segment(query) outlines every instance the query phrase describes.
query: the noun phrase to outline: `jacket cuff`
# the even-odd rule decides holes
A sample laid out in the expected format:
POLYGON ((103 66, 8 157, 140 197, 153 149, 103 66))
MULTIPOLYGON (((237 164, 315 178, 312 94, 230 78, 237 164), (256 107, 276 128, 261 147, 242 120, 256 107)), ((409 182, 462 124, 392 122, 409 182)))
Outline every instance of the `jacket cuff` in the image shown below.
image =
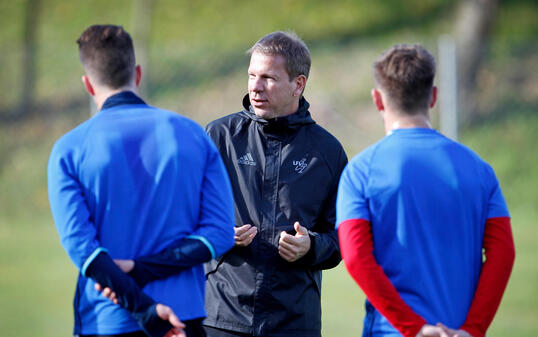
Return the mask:
POLYGON ((211 259, 215 259, 216 257, 216 255, 215 250, 213 246, 205 237, 197 235, 188 235, 187 238, 199 240, 207 247, 211 254, 211 259))
POLYGON ((99 254, 99 253, 103 252, 104 253, 108 253, 108 250, 104 248, 100 247, 96 248, 92 254, 90 254, 90 255, 83 264, 81 268, 81 274, 86 277, 87 277, 87 272, 88 268, 92 262, 96 259, 99 254))

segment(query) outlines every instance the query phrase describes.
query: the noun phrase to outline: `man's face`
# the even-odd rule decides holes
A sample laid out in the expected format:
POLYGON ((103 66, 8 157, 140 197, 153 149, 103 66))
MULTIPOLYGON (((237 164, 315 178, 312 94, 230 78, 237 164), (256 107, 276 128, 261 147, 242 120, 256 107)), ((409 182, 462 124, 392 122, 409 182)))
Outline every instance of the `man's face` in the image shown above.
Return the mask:
POLYGON ((248 84, 249 99, 256 115, 262 118, 267 119, 289 115, 297 111, 299 99, 302 88, 297 88, 302 84, 295 79, 290 79, 285 66, 286 62, 284 57, 280 55, 266 55, 255 51, 251 56, 248 72, 249 79, 248 84))

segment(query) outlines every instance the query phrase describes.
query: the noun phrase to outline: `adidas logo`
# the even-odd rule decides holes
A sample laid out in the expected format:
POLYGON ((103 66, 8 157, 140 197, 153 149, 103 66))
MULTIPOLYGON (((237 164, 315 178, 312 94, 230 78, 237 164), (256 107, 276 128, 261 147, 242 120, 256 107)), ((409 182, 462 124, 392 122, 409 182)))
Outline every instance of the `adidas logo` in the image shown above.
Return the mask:
POLYGON ((256 165, 256 163, 250 153, 248 153, 238 159, 238 164, 254 166, 256 165))

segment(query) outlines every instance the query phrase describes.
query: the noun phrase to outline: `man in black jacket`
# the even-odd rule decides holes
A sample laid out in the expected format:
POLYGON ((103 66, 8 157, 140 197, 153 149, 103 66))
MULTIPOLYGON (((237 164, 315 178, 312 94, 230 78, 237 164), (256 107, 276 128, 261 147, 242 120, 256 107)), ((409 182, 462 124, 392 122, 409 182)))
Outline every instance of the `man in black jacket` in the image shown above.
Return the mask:
MULTIPOLYGON (((336 193, 340 175, 348 159, 338 140, 313 121, 308 110, 309 104, 302 96, 308 77, 311 63, 308 48, 294 33, 274 32, 260 39, 249 51, 251 58, 248 73, 248 94, 243 99, 244 110, 209 123, 206 131, 216 144, 226 166, 233 188, 236 220, 235 246, 223 256, 206 264, 206 303, 207 319, 203 322, 209 337, 245 336, 284 336, 319 337, 321 333, 321 270, 335 267, 341 260, 337 235, 334 229, 336 193)), ((163 278, 199 260, 195 252, 171 248, 161 254, 135 260, 134 267, 132 262, 119 265, 141 285, 154 278, 163 278)))
POLYGON ((340 174, 347 162, 347 157, 338 140, 313 121, 308 110, 309 104, 302 96, 308 77, 311 63, 308 48, 294 33, 274 32, 260 39, 248 52, 251 56, 248 74, 248 94, 243 99, 244 110, 209 123, 206 129, 221 153, 231 180, 234 194, 236 221, 236 246, 221 258, 206 264, 206 309, 208 316, 204 323, 209 336, 321 336, 321 270, 335 267, 340 261, 337 234, 334 229, 336 192, 340 174))

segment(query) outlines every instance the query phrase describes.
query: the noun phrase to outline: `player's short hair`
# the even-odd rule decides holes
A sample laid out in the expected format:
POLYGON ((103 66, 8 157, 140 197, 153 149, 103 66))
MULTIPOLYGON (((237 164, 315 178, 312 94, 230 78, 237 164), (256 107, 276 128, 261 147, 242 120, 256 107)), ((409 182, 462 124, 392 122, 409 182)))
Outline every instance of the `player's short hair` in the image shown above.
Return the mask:
POLYGON ((124 30, 122 26, 108 25, 92 25, 84 31, 77 41, 79 48, 79 57, 86 71, 95 77, 100 84, 105 85, 113 89, 117 89, 129 84, 133 77, 135 72, 135 57, 133 43, 129 34, 124 30))
POLYGON ((311 59, 309 50, 305 43, 293 32, 276 31, 263 37, 254 44, 247 52, 248 56, 256 52, 266 55, 282 55, 286 61, 286 69, 289 76, 290 80, 295 78, 300 75, 303 75, 308 78, 311 65, 311 59))
POLYGON ((374 79, 376 86, 381 87, 389 97, 388 100, 404 113, 415 114, 428 109, 431 96, 436 68, 434 58, 426 49, 419 45, 407 45, 403 44, 393 46, 382 54, 374 63, 374 79))

